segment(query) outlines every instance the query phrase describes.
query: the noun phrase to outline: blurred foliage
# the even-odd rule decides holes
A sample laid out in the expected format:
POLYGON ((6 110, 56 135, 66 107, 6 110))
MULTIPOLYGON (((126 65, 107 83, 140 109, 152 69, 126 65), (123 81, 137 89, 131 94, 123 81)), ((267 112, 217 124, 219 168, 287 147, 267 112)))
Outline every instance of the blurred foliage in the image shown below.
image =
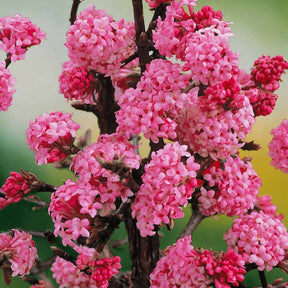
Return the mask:
MULTIPOLYGON (((33 152, 29 151, 25 141, 25 130, 28 126, 29 122, 42 113, 54 110, 62 110, 66 112, 73 112, 62 96, 58 94, 58 76, 61 70, 61 63, 67 61, 67 54, 64 46, 66 29, 70 26, 68 21, 72 0, 55 1, 43 0, 39 1, 27 0, 0 0, 0 17, 18 14, 29 18, 47 32, 47 40, 38 47, 32 47, 28 53, 25 60, 13 63, 9 68, 17 80, 16 92, 13 103, 8 112, 0 112, 0 186, 2 186, 11 171, 19 172, 20 168, 35 173, 42 180, 53 185, 60 185, 73 174, 66 170, 55 170, 52 165, 42 166, 35 165, 33 152)), ((249 70, 257 58, 263 54, 274 56, 281 53, 288 60, 288 41, 287 36, 288 16, 288 0, 273 1, 269 0, 216 0, 199 0, 197 9, 202 6, 209 5, 215 9, 223 12, 224 20, 233 22, 232 31, 235 35, 231 40, 232 50, 240 52, 240 67, 249 70)), ((282 85, 278 91, 279 99, 274 112, 269 116, 259 118, 248 140, 254 140, 263 147, 259 152, 243 152, 240 156, 253 156, 252 162, 263 183, 261 194, 270 194, 279 211, 286 217, 284 221, 287 227, 287 219, 288 215, 286 205, 288 198, 287 188, 288 176, 270 166, 267 145, 271 139, 270 130, 280 124, 283 118, 287 118, 288 102, 285 96, 288 90, 288 78, 285 74, 282 85)), ((32 204, 22 201, 0 211, 0 230, 5 231, 16 227, 28 230, 48 230, 54 229, 52 223, 45 209, 32 209, 32 204)), ((194 233, 192 244, 196 247, 201 246, 206 249, 225 250, 226 245, 222 237, 231 224, 233 220, 222 216, 217 220, 212 218, 204 220, 194 233)), ((98 9, 106 9, 108 13, 117 18, 133 19, 131 4, 128 0, 115 0, 98 1, 86 0, 80 5, 80 10, 94 2, 98 9)), ((161 250, 173 244, 183 228, 189 217, 189 207, 186 207, 188 212, 185 218, 175 221, 175 227, 171 232, 162 227, 161 250)), ((75 112, 74 120, 80 123, 82 127, 79 135, 87 129, 97 127, 97 120, 91 115, 87 115, 83 112, 75 112)), ((113 249, 122 259, 122 270, 129 270, 131 262, 128 256, 128 244, 113 249)), ((41 261, 52 255, 45 239, 35 239, 41 261)), ((246 280, 248 286, 260 286, 257 270, 248 273, 246 280)), ((31 287, 16 277, 11 283, 10 288, 31 287)), ((112 239, 122 239, 126 237, 123 224, 120 229, 115 232, 112 239)), ((275 269, 267 275, 269 281, 285 275, 281 272, 275 269)), ((147 23, 150 19, 151 13, 146 8, 145 17, 147 23)), ((147 153, 147 143, 141 149, 142 153, 147 153)), ((7 287, 3 281, 0 275, 0 287, 7 287)), ((96 140, 97 131, 93 130, 93 135, 96 140)), ((49 199, 49 195, 42 194, 43 198, 49 199)), ((0 59, 5 59, 5 55, 0 53, 0 59)))

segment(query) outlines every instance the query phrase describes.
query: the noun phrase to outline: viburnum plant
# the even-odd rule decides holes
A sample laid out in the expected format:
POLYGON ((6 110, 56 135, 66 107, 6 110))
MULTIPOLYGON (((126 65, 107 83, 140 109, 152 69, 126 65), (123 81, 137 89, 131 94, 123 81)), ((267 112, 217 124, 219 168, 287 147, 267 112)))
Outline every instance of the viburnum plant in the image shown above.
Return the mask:
MULTIPOLYGON (((269 195, 258 196, 262 181, 253 168, 250 157, 240 158, 239 150, 257 151, 261 145, 245 140, 255 122, 256 117, 269 115, 274 109, 277 98, 276 91, 288 65, 282 56, 259 56, 249 73, 239 68, 239 54, 231 51, 229 40, 232 36, 230 24, 222 19, 222 13, 208 6, 197 10, 197 0, 146 0, 154 14, 147 28, 144 24, 142 0, 133 0, 134 23, 122 19, 118 20, 92 5, 78 13, 79 0, 74 0, 65 45, 68 50, 69 61, 65 62, 59 79, 59 90, 75 109, 93 113, 98 119, 100 135, 95 143, 90 143, 88 131, 84 136, 76 135, 80 125, 72 121, 72 114, 55 111, 43 114, 31 121, 26 131, 26 142, 35 154, 35 160, 38 165, 53 163, 56 168, 67 168, 74 172, 74 179, 68 179, 59 187, 43 182, 34 174, 28 171, 12 171, 0 191, 0 209, 19 201, 28 200, 46 209, 54 224, 54 231, 37 232, 14 229, 0 234, 0 267, 3 271, 5 282, 9 285, 11 277, 18 276, 31 284, 31 288, 50 288, 54 285, 41 272, 50 268, 60 288, 92 287, 105 288, 139 287, 166 288, 245 287, 245 275, 249 270, 258 269, 262 287, 268 287, 265 272, 277 267, 288 272, 288 233, 282 222, 283 216, 277 213, 269 195), (192 234, 204 218, 222 215, 233 217, 233 225, 223 236, 227 244, 227 250, 220 252, 193 246, 192 234), (112 235, 123 221, 126 230, 132 267, 130 271, 121 271, 121 258, 111 253, 112 235), (175 219, 184 217, 185 206, 191 207, 191 217, 175 244, 163 251, 159 250, 159 228, 165 226, 172 231, 175 219), (52 242, 53 257, 43 262, 39 261, 32 237, 41 236, 52 242), (150 143, 150 153, 145 156, 139 154, 139 147, 145 139, 150 143), (48 203, 34 195, 42 191, 50 192, 52 200, 48 203), (64 247, 71 247, 74 253, 57 246, 56 236, 60 238, 64 247)), ((6 111, 12 103, 15 81, 8 68, 11 63, 25 58, 26 52, 46 38, 44 33, 27 18, 17 15, 0 18, 0 47, 8 56, 0 65, 0 111, 6 111)), ((288 123, 286 119, 272 131, 273 138, 269 145, 272 166, 288 173, 288 123)), ((288 286, 277 278, 269 287, 279 288, 288 286)))

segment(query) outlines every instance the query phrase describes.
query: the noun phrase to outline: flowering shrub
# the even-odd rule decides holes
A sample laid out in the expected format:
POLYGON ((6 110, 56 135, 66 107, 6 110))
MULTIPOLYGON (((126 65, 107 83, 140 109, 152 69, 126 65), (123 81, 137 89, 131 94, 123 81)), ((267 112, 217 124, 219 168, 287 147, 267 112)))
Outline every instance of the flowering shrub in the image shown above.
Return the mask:
MULTIPOLYGON (((230 23, 223 20, 222 12, 207 6, 197 10, 197 0, 146 0, 154 15, 147 29, 144 24, 142 0, 132 1, 135 23, 122 19, 118 20, 92 5, 76 14, 82 1, 73 0, 69 28, 65 37, 69 60, 63 63, 59 78, 59 91, 75 110, 90 112, 97 117, 99 137, 92 143, 89 131, 79 136, 80 125, 72 120, 73 114, 57 111, 47 112, 30 121, 26 134, 26 142, 35 155, 35 162, 39 165, 52 163, 55 168, 69 169, 71 177, 63 180, 60 186, 45 183, 29 171, 12 171, 0 190, 0 210, 19 201, 31 201, 36 209, 43 208, 51 218, 54 231, 25 231, 14 229, 0 234, 0 265, 7 285, 11 283, 11 278, 18 275, 33 288, 53 288, 53 282, 42 273, 49 268, 60 288, 117 288, 140 287, 214 288, 245 287, 245 276, 252 269, 258 269, 262 288, 269 287, 264 273, 278 267, 287 273, 288 253, 288 233, 269 195, 258 196, 262 181, 253 167, 252 157, 241 157, 240 150, 258 151, 260 145, 246 140, 258 116, 265 116, 272 113, 278 97, 275 93, 283 75, 288 68, 288 62, 281 56, 259 56, 249 73, 239 68, 239 53, 232 51, 228 40, 233 36, 230 23), (227 245, 227 251, 215 251, 194 246, 192 234, 205 217, 216 217, 221 214, 234 218, 232 226, 224 235, 227 245), (160 251, 159 239, 164 227, 173 231, 175 219, 182 219, 186 213, 191 217, 175 243, 160 251), (128 242, 132 268, 130 272, 121 268, 121 259, 112 248, 128 242), (38 255, 32 236, 45 238, 51 245, 51 258, 43 261, 38 255), (120 227, 125 227, 127 239, 113 240, 114 232, 120 227), (149 143, 150 149, 146 155, 141 150, 142 138, 149 143), (49 192, 51 196, 48 203, 38 192, 49 192)), ((23 58, 28 49, 45 39, 45 34, 27 18, 18 15, 0 18, 0 47, 6 54, 6 59, 0 62, 0 111, 6 111, 11 104, 15 81, 7 66, 23 58)), ((271 165, 285 173, 288 173, 288 125, 286 119, 279 126, 271 131, 273 137, 269 145, 271 165)), ((287 287, 287 283, 276 279, 270 286, 277 288, 287 287)))

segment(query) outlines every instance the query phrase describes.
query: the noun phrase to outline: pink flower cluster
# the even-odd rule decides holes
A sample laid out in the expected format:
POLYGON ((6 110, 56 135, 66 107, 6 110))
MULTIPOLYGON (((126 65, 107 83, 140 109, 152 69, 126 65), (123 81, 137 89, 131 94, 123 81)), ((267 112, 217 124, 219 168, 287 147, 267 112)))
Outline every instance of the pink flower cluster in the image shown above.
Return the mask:
POLYGON ((232 249, 228 249, 224 254, 224 252, 214 255, 208 250, 204 250, 200 256, 201 262, 204 264, 208 274, 213 277, 213 281, 216 288, 230 288, 232 283, 233 287, 238 287, 240 282, 244 282, 244 276, 246 273, 245 266, 245 262, 242 257, 242 256, 237 253, 232 249))
POLYGON ((132 216, 137 219, 137 227, 140 231, 142 237, 150 236, 155 234, 154 225, 158 225, 169 224, 171 219, 182 218, 184 215, 180 206, 186 206, 197 184, 196 175, 196 171, 200 168, 199 164, 194 162, 194 158, 187 150, 187 146, 175 142, 166 144, 164 148, 152 153, 152 159, 145 167, 145 172, 142 177, 143 182, 131 207, 132 211, 132 216), (187 159, 183 162, 181 161, 183 157, 187 159))
POLYGON ((146 66, 147 68, 137 85, 136 89, 131 88, 126 90, 124 94, 120 96, 119 103, 120 109, 116 115, 117 121, 119 125, 118 131, 126 134, 127 138, 134 134, 138 134, 142 132, 146 138, 150 138, 154 142, 158 142, 158 137, 173 139, 176 137, 175 129, 176 124, 172 117, 175 117, 183 107, 187 97, 188 96, 180 91, 188 85, 188 80, 186 75, 180 75, 180 64, 174 64, 168 60, 156 59, 146 66))
POLYGON ((215 288, 228 288, 232 285, 238 287, 240 282, 244 281, 244 274, 246 273, 243 258, 232 249, 228 249, 227 253, 214 253, 208 250, 195 250, 191 244, 191 236, 187 236, 178 240, 173 246, 169 247, 165 250, 165 256, 158 261, 156 267, 151 274, 150 277, 151 288, 172 288, 176 287, 191 288, 203 288, 210 287, 214 281, 215 288))
POLYGON ((80 271, 80 269, 71 262, 68 261, 63 259, 64 258, 57 257, 55 261, 52 265, 51 270, 53 273, 53 277, 57 282, 60 285, 59 288, 73 287, 82 288, 95 288, 95 285, 94 281, 90 278, 90 276, 80 271))
POLYGON ((109 281, 113 275, 117 274, 119 269, 121 268, 120 262, 120 258, 116 256, 109 258, 104 258, 96 260, 92 259, 86 255, 80 254, 77 259, 75 266, 73 263, 58 257, 56 259, 52 266, 51 270, 53 273, 53 279, 54 277, 59 285, 60 283, 60 288, 70 287, 85 288, 107 288, 109 285, 109 281), (86 273, 80 271, 85 269, 86 273))
POLYGON ((191 288, 205 288, 209 287, 212 283, 211 277, 207 274, 205 270, 205 266, 199 261, 199 255, 191 244, 191 236, 187 236, 180 239, 172 246, 165 249, 165 256, 160 259, 157 264, 150 277, 151 288, 172 288, 176 287, 191 288))
POLYGON ((50 214, 55 227, 54 232, 55 236, 61 236, 64 245, 76 246, 72 240, 76 241, 80 236, 85 237, 89 237, 91 228, 90 223, 91 219, 96 215, 97 209, 101 208, 101 204, 96 200, 96 196, 100 193, 97 190, 93 189, 89 183, 76 182, 76 184, 69 179, 64 183, 66 184, 60 186, 51 196, 51 200, 48 211, 50 214))
POLYGON ((233 157, 229 157, 222 163, 219 161, 214 162, 207 170, 203 172, 204 183, 201 189, 201 195, 198 199, 200 204, 200 209, 203 214, 209 216, 216 214, 224 214, 230 217, 242 215, 252 208, 253 208, 256 201, 256 197, 262 184, 261 180, 253 168, 251 162, 241 160, 238 155, 233 157))
POLYGON ((140 156, 135 153, 135 147, 121 135, 116 133, 108 135, 101 135, 96 143, 86 147, 73 158, 71 165, 72 169, 79 178, 74 182, 69 179, 52 194, 49 209, 55 228, 54 234, 62 237, 63 244, 75 247, 75 241, 81 236, 86 238, 90 236, 90 232, 91 228, 90 223, 97 214, 105 215, 115 208, 115 204, 116 198, 120 197, 122 201, 126 201, 128 197, 133 196, 132 191, 126 186, 122 182, 119 175, 115 175, 109 170, 102 168, 98 160, 111 161, 117 157, 124 159, 123 165, 130 167, 130 169, 139 168, 140 156))
POLYGON ((15 91, 14 87, 16 83, 16 82, 15 78, 11 75, 9 70, 5 68, 6 66, 5 61, 0 61, 0 111, 7 111, 9 106, 10 106, 12 101, 12 97, 15 91))
POLYGON ((279 126, 271 130, 271 135, 272 133, 273 137, 271 141, 268 146, 269 146, 269 152, 268 154, 271 158, 271 165, 277 169, 279 169, 284 173, 288 173, 288 120, 284 119, 279 126))
POLYGON ((269 195, 264 195, 261 197, 257 196, 256 199, 256 201, 254 209, 256 208, 257 209, 263 211, 263 212, 271 217, 275 217, 282 221, 284 217, 282 214, 277 215, 276 213, 277 211, 277 206, 271 203, 271 196, 269 195))
POLYGON ((38 256, 36 247, 31 235, 23 231, 21 232, 13 228, 12 232, 12 236, 4 233, 0 233, 0 267, 8 265, 12 271, 12 276, 18 275, 22 277, 26 274, 29 274, 31 269, 34 265, 35 261, 38 256))
POLYGON ((46 34, 40 30, 41 29, 34 24, 27 18, 17 14, 13 17, 9 16, 0 18, 0 41, 3 41, 0 45, 0 49, 4 50, 9 56, 12 61, 20 60, 25 58, 25 54, 28 48, 35 45, 39 45, 42 39, 45 39, 46 34))
POLYGON ((115 209, 115 201, 117 197, 121 197, 122 201, 126 201, 128 197, 133 195, 132 191, 126 186, 122 182, 119 175, 114 174, 109 170, 102 168, 97 159, 101 159, 105 161, 111 161, 116 158, 124 160, 123 165, 132 169, 138 169, 140 164, 141 157, 135 153, 135 147, 125 137, 117 133, 107 135, 101 135, 96 142, 91 145, 86 147, 74 157, 72 162, 71 167, 81 182, 89 182, 93 189, 99 191, 99 205, 102 204, 102 215, 115 209))
POLYGON ((85 67, 89 70, 93 70, 99 73, 105 74, 107 76, 117 73, 121 65, 121 61, 134 53, 135 47, 134 39, 135 35, 135 32, 133 23, 124 21, 122 18, 117 22, 103 10, 97 10, 94 5, 90 5, 88 8, 80 12, 74 24, 70 26, 69 30, 66 35, 66 41, 65 45, 68 49, 68 55, 74 63, 81 67, 85 67))
POLYGON ((251 263, 255 263, 260 271, 266 270, 269 271, 273 269, 280 261, 284 259, 288 246, 288 233, 284 225, 278 218, 268 215, 261 211, 256 213, 255 211, 250 214, 246 214, 234 220, 233 223, 232 228, 228 230, 224 236, 228 247, 233 249, 242 256, 247 264, 251 263))
POLYGON ((210 7, 204 7, 195 14, 192 7, 196 5, 195 1, 174 1, 167 8, 166 16, 164 20, 158 18, 157 23, 157 28, 153 34, 153 39, 155 46, 161 54, 170 57, 174 56, 184 62, 183 71, 192 71, 192 78, 195 82, 199 81, 206 85, 210 83, 213 85, 220 81, 228 80, 239 71, 238 64, 238 53, 232 53, 228 41, 229 37, 232 36, 231 29, 228 27, 229 23, 222 21, 222 13, 216 12, 210 7), (183 8, 184 4, 188 4, 189 14, 183 8))
POLYGON ((256 85, 261 85, 261 87, 271 92, 273 92, 279 88, 282 74, 288 69, 288 63, 284 60, 283 56, 278 55, 272 58, 269 56, 262 56, 257 59, 254 63, 251 73, 252 78, 256 85))
POLYGON ((109 285, 109 281, 112 277, 113 275, 118 274, 119 271, 118 271, 121 267, 120 261, 120 257, 116 256, 110 258, 94 259, 89 259, 89 257, 88 256, 84 254, 80 254, 77 259, 76 264, 80 270, 85 270, 89 274, 91 274, 91 279, 95 281, 95 283, 96 287, 101 288, 107 288, 109 285))
POLYGON ((23 197, 25 195, 31 192, 31 190, 27 181, 22 174, 14 171, 10 172, 10 177, 7 178, 3 186, 2 187, 3 192, 5 193, 5 197, 7 200, 7 204, 19 202, 23 197))
POLYGON ((203 84, 208 86, 209 82, 212 86, 218 82, 226 81, 239 72, 238 53, 232 53, 227 37, 232 35, 230 33, 224 34, 218 29, 211 26, 199 30, 192 34, 192 38, 188 42, 185 51, 185 60, 186 62, 183 66, 183 71, 192 71, 192 79, 196 82, 200 81, 203 84))
POLYGON ((246 96, 243 100, 243 106, 239 109, 235 109, 227 110, 225 106, 219 105, 212 110, 207 108, 207 100, 202 97, 198 97, 198 92, 192 90, 188 92, 191 94, 190 100, 178 116, 176 120, 177 125, 176 130, 179 141, 184 144, 188 145, 190 149, 204 157, 210 156, 214 159, 224 159, 232 154, 237 153, 238 149, 243 146, 242 142, 245 138, 247 134, 251 132, 252 126, 255 121, 253 110, 246 96))
POLYGON ((95 104, 92 98, 92 94, 95 89, 94 85, 93 87, 94 79, 91 73, 84 67, 80 67, 76 66, 70 61, 69 61, 62 64, 63 70, 59 77, 59 93, 64 95, 67 100, 80 100, 88 104, 95 104))
POLYGON ((71 154, 73 154, 71 150, 73 146, 73 142, 76 135, 76 131, 81 127, 71 119, 72 114, 60 112, 51 112, 50 114, 46 113, 36 118, 34 122, 30 121, 29 126, 26 132, 26 141, 30 148, 35 154, 35 158, 38 165, 50 163, 58 161, 62 161, 71 154))

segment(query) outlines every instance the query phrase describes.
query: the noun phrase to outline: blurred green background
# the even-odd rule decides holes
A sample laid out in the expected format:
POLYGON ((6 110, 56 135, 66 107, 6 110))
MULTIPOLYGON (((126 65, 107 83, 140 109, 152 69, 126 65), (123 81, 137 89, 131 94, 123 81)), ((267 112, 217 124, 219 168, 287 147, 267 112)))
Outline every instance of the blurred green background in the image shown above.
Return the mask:
MULTIPOLYGON (((61 185, 71 174, 66 171, 53 169, 52 165, 42 166, 35 165, 33 153, 29 149, 25 142, 25 131, 28 127, 29 121, 46 112, 57 111, 74 112, 73 119, 81 125, 80 136, 87 128, 91 128, 95 140, 97 123, 94 117, 83 112, 73 111, 62 95, 58 95, 58 76, 61 71, 61 63, 68 61, 65 45, 65 34, 69 26, 69 16, 72 0, 55 1, 47 0, 0 0, 0 17, 18 14, 29 18, 43 30, 47 33, 47 39, 40 46, 32 47, 26 54, 25 60, 10 64, 9 69, 17 81, 16 90, 12 105, 7 112, 0 112, 0 186, 2 186, 11 171, 17 171, 21 168, 36 173, 40 179, 54 185, 61 185)), ((282 55, 288 60, 288 0, 273 0, 199 0, 197 9, 202 6, 209 5, 216 10, 221 10, 226 21, 233 22, 232 31, 235 35, 230 42, 234 52, 240 52, 240 67, 249 70, 252 66, 254 61, 261 55, 282 55)), ((288 75, 284 75, 281 87, 278 91, 279 99, 272 115, 264 117, 258 117, 252 133, 248 138, 261 145, 262 149, 256 153, 246 152, 241 156, 253 156, 253 164, 263 183, 261 194, 271 194, 273 203, 278 206, 278 211, 284 214, 284 224, 288 225, 287 194, 288 175, 280 172, 269 165, 271 159, 267 156, 268 150, 267 145, 271 139, 270 130, 280 124, 283 118, 288 118, 288 75)), ((51 222, 45 210, 38 209, 32 211, 32 205, 22 201, 0 211, 0 231, 5 231, 15 227, 19 227, 29 230, 41 230, 52 229, 51 222)), ((222 239, 224 233, 231 224, 231 219, 219 216, 219 220, 207 219, 196 229, 192 244, 196 247, 201 246, 207 249, 226 250, 225 243, 222 239)), ((122 18, 133 20, 131 1, 125 0, 90 1, 86 0, 80 6, 80 10, 93 3, 100 9, 104 9, 116 19, 122 18)), ((163 229, 164 236, 161 240, 162 249, 174 242, 188 218, 189 214, 185 219, 178 220, 173 231, 169 232, 163 229)), ((41 260, 47 259, 51 254, 45 239, 35 239, 41 260)), ((248 273, 247 286, 261 286, 256 273, 248 273)), ((31 287, 15 277, 9 287, 16 288, 31 287)), ((276 277, 283 277, 282 272, 274 271, 268 275, 269 281, 276 277)), ((116 249, 120 256, 127 253, 127 246, 116 249)), ((147 25, 151 15, 145 3, 145 16, 147 25)), ((122 231, 117 231, 113 238, 123 238, 122 231)), ((7 287, 0 275, 0 287, 7 287)), ((0 51, 0 60, 5 60, 5 54, 0 51)), ((129 269, 129 263, 122 263, 124 269, 129 269)), ((47 200, 50 195, 43 195, 47 200)))

